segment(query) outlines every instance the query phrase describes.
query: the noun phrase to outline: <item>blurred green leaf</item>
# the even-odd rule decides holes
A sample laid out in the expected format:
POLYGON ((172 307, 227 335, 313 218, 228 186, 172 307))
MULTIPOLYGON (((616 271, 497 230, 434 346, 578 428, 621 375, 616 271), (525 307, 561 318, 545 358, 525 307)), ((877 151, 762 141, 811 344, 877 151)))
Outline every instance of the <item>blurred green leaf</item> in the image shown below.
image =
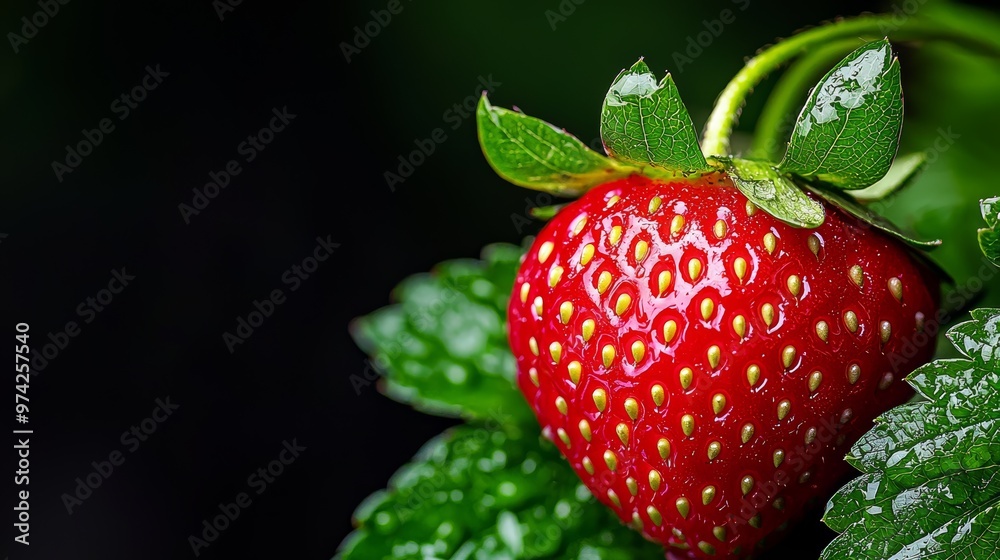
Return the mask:
POLYGON ((1000 266, 1000 233, 996 229, 998 224, 1000 208, 1000 198, 983 199, 980 204, 982 215, 988 227, 979 229, 978 236, 981 249, 994 265, 1000 266))
POLYGON ((482 261, 459 260, 442 263, 429 275, 414 276, 402 283, 394 293, 399 303, 357 320, 354 326, 355 339, 386 369, 385 391, 392 397, 433 413, 462 416, 473 422, 456 428, 427 443, 411 463, 394 474, 386 490, 371 495, 355 512, 356 531, 344 541, 337 559, 446 558, 624 560, 662 555, 662 549, 621 524, 612 512, 597 502, 554 447, 537 436, 537 425, 513 381, 514 365, 503 326, 507 302, 523 250, 513 245, 494 245, 484 249, 482 261))
POLYGON ((819 227, 825 220, 825 211, 821 204, 811 199, 788 177, 780 173, 770 163, 735 159, 729 160, 719 159, 725 166, 736 187, 755 204, 774 217, 795 227, 810 228, 819 227))
POLYGON ((427 444, 410 464, 399 470, 390 481, 388 490, 373 494, 355 512, 356 531, 346 540, 337 558, 344 560, 368 560, 410 558, 437 559, 539 559, 620 560, 662 557, 662 548, 643 540, 637 533, 620 524, 616 517, 594 499, 551 444, 534 436, 516 436, 501 428, 503 418, 478 426, 458 426, 427 444))
POLYGON ((549 220, 553 217, 567 205, 565 204, 561 204, 557 205, 553 205, 537 207, 534 207, 529 210, 530 215, 534 218, 541 220, 549 220))
POLYGON ((859 189, 872 185, 886 174, 897 150, 902 122, 902 96, 899 65, 888 42, 884 40, 870 43, 852 52, 820 80, 805 104, 793 130, 787 151, 779 169, 809 178, 815 178, 843 189, 859 189))
POLYGON ((601 136, 609 154, 620 160, 637 164, 641 166, 649 165, 679 171, 701 171, 709 169, 699 146, 694 126, 671 75, 667 73, 659 83, 646 64, 641 59, 628 70, 623 70, 615 80, 604 100, 601 117, 601 136))
POLYGON ((569 133, 541 120, 519 112, 492 106, 483 94, 477 109, 477 121, 480 144, 488 162, 501 177, 516 185, 557 195, 574 197, 582 194, 595 185, 632 174, 640 170, 595 152, 569 133))
MULTIPOLYGON (((432 273, 412 276, 397 287, 393 296, 400 302, 356 320, 351 327, 355 340, 373 359, 374 364, 384 377, 381 389, 392 398, 426 412, 438 415, 482 419, 501 413, 534 426, 529 408, 513 385, 516 365, 505 335, 506 309, 522 250, 514 245, 497 245, 485 248, 482 260, 458 260, 441 263, 432 273)), ((367 379, 355 377, 356 389, 361 391, 367 379)))
POLYGON ((985 560, 995 558, 1000 542, 1000 309, 979 309, 972 312, 972 320, 953 327, 947 335, 964 358, 934 361, 917 369, 906 379, 926 401, 897 407, 877 419, 876 426, 855 444, 847 460, 867 474, 843 487, 830 501, 824 518, 828 525, 842 534, 829 545, 821 558, 893 559, 942 558, 985 560))

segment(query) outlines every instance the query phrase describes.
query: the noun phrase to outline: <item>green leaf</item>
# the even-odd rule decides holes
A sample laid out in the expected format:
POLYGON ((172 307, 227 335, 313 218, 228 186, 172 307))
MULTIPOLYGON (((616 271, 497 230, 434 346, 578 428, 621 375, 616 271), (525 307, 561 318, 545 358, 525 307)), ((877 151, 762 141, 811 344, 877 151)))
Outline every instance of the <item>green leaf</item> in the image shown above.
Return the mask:
POLYGON ((982 228, 978 230, 978 238, 981 249, 994 265, 1000 266, 1000 232, 996 230, 999 219, 998 212, 1000 212, 1000 197, 981 200, 980 205, 982 215, 987 224, 988 228, 982 228))
POLYGON ((622 161, 634 163, 642 166, 649 165, 682 172, 708 170, 708 165, 699 147, 694 126, 671 75, 667 73, 659 83, 641 58, 632 68, 621 72, 606 95, 601 113, 601 137, 609 154, 622 161))
POLYGON ((484 93, 477 108, 478 135, 483 152, 492 168, 504 179, 516 185, 561 196, 577 197, 593 186, 638 172, 641 170, 616 161, 592 150, 571 134, 550 124, 519 112, 492 106, 484 93))
MULTIPOLYGON (((400 302, 358 319, 352 325, 352 333, 360 347, 372 356, 372 365, 384 376, 379 388, 392 398, 426 412, 438 415, 482 419, 501 412, 524 421, 534 428, 534 421, 524 400, 514 387, 515 365, 505 334, 506 309, 522 250, 514 245, 494 245, 484 249, 482 261, 459 260, 442 263, 432 273, 410 277, 394 290, 394 297, 400 302)), ((372 376, 354 375, 350 380, 359 393, 368 387, 372 376)))
POLYGON ((840 489, 828 504, 824 521, 841 534, 824 551, 822 559, 898 559, 949 558, 975 560, 993 559, 1000 544, 1000 309, 979 309, 972 312, 972 320, 953 327, 947 335, 963 357, 932 362, 915 370, 907 379, 925 401, 894 408, 875 421, 877 425, 854 445, 848 460, 866 474, 840 489))
POLYGON ((790 178, 780 173, 770 163, 735 159, 721 159, 716 160, 722 163, 738 189, 755 204, 774 217, 795 227, 808 228, 817 228, 824 222, 825 214, 823 206, 818 202, 809 198, 790 178))
POLYGON ((597 502, 551 444, 534 436, 518 436, 500 428, 506 420, 498 417, 485 426, 460 426, 427 443, 414 460, 391 477, 388 490, 374 494, 359 507, 355 515, 356 531, 345 541, 337 558, 344 560, 370 560, 403 558, 468 559, 538 559, 575 558, 581 560, 647 558, 662 557, 662 548, 643 540, 638 534, 620 524, 611 511, 597 502))
POLYGON ((927 162, 927 154, 920 152, 897 157, 893 162, 889 170, 885 176, 874 184, 863 189, 856 190, 851 193, 852 197, 861 202, 874 202, 885 198, 905 187, 922 171, 927 162))
POLYGON ((780 169, 809 178, 814 178, 844 189, 859 189, 872 185, 887 173, 897 149, 902 123, 902 95, 898 60, 894 59, 889 41, 883 40, 870 43, 854 51, 833 68, 815 87, 798 118, 780 169))
POLYGON ((806 185, 809 190, 826 201, 867 224, 917 249, 927 251, 935 249, 942 244, 942 240, 922 241, 901 232, 892 222, 858 203, 845 193, 837 192, 814 185, 806 185))

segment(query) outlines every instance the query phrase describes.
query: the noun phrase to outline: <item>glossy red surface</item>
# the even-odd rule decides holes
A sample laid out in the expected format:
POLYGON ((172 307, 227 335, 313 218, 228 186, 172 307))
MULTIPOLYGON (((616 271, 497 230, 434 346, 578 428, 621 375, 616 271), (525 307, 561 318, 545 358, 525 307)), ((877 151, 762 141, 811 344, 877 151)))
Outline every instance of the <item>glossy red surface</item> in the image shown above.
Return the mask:
POLYGON ((936 314, 937 281, 896 243, 828 205, 825 224, 813 230, 791 228, 750 205, 725 175, 717 174, 695 182, 659 182, 637 176, 597 187, 561 211, 543 230, 527 254, 516 281, 509 310, 511 345, 517 358, 519 384, 544 429, 596 497, 679 557, 737 557, 749 555, 766 536, 800 517, 810 498, 825 499, 850 468, 842 458, 878 413, 907 400, 913 394, 902 378, 933 354, 934 337, 922 333, 919 322, 936 314), (667 342, 663 325, 674 320, 677 333, 667 342), (602 412, 594 398, 595 390, 608 395, 602 412), (747 372, 752 365, 760 369, 759 379, 752 385, 747 372), (611 275, 604 293, 598 288, 602 271, 611 275), (826 342, 816 331, 820 320, 828 324, 826 342), (742 280, 734 266, 739 257, 747 264, 742 280), (663 294, 659 290, 661 272, 671 273, 663 294), (690 436, 682 428, 685 416, 694 421, 690 436), (770 325, 765 321, 764 304, 774 307, 770 325), (733 323, 739 315, 745 320, 742 337, 733 323), (898 300, 890 286, 891 277, 902 287, 898 300), (699 261, 701 272, 692 278, 691 259, 699 261), (706 505, 702 500, 707 486, 716 489, 706 505), (593 335, 583 337, 587 320, 593 320, 593 335), (690 504, 686 517, 677 505, 682 498, 690 504), (690 386, 682 382, 684 367, 691 369, 690 386), (662 387, 663 401, 657 406, 654 386, 662 387), (614 348, 614 356, 604 365, 606 347, 614 348), (712 366, 712 346, 718 346, 718 363, 712 366), (594 256, 586 263, 587 244, 594 246, 594 256), (635 342, 643 343, 642 355, 632 353, 635 342), (779 420, 781 402, 787 401, 787 414, 779 420), (662 440, 669 442, 669 451, 661 458, 662 440), (613 455, 614 471, 605 460, 609 450, 613 455), (782 463, 775 467, 777 451, 785 453, 782 463), (849 311, 858 318, 852 333, 849 311), (773 234, 773 253, 764 238, 773 234), (626 399, 634 399, 633 420, 626 399), (622 226, 616 243, 614 226, 622 226))

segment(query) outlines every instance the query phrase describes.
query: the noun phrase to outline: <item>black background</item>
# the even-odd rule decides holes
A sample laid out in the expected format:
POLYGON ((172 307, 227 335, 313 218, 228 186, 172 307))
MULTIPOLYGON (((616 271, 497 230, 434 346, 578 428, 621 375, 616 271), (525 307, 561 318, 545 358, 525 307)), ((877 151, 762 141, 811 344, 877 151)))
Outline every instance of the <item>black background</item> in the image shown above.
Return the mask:
MULTIPOLYGON (((244 2, 220 19, 211 2, 95 3, 72 0, 17 52, 0 45, 1 177, 0 244, 5 330, 28 321, 36 350, 72 319, 82 330, 31 382, 31 548, 11 545, 10 558, 190 558, 189 536, 247 486, 247 476, 278 457, 284 440, 307 448, 246 510, 201 556, 208 558, 262 558, 284 553, 304 558, 328 559, 349 530, 351 510, 449 421, 418 414, 383 397, 372 386, 357 393, 348 378, 364 369, 364 356, 347 335, 348 320, 388 303, 390 290, 399 280, 447 258, 472 257, 490 241, 520 242, 510 214, 523 214, 529 193, 502 183, 481 159, 471 120, 452 130, 442 119, 442 112, 474 93, 482 75, 502 83, 492 99, 565 126, 584 139, 596 137, 599 101, 617 71, 643 53, 657 70, 673 65, 672 54, 731 2, 585 2, 553 31, 543 13, 559 1, 436 2, 403 0, 404 11, 348 63, 340 47, 387 2, 244 2), (296 118, 188 225, 177 209, 233 158, 241 141, 267 124, 273 108, 286 107, 296 118), (157 399, 169 396, 180 408, 70 515, 60 499, 121 445, 120 434, 150 415, 157 399), (395 192, 388 188, 382 174, 439 126, 449 137, 395 192), (277 287, 289 298, 231 355, 221 337, 277 287), (50 166, 106 116, 116 127, 61 183, 50 166), (318 235, 340 243, 339 250, 293 293, 280 281, 283 272, 312 253, 318 235), (170 73, 125 120, 118 120, 108 105, 140 82, 149 64, 170 73), (136 279, 87 325, 75 310, 108 284, 112 270, 124 267, 136 279)), ((717 92, 756 48, 822 19, 881 8, 874 2, 796 3, 753 3, 685 72, 674 75, 700 127, 717 92)), ((0 31, 18 31, 37 3, 18 0, 4 5, 0 31)))

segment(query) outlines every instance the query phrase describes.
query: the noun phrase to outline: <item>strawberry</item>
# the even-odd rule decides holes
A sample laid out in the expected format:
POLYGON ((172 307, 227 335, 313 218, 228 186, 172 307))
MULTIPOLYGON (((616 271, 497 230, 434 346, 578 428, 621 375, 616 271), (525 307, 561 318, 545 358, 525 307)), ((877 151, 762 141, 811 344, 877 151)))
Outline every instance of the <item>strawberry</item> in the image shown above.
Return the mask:
POLYGON ((934 337, 923 333, 925 319, 935 316, 938 300, 937 279, 897 242, 823 201, 825 222, 816 229, 796 229, 757 208, 719 171, 694 179, 660 180, 635 175, 595 187, 560 211, 539 234, 519 270, 509 308, 509 340, 517 360, 518 383, 545 431, 596 497, 676 557, 747 557, 773 532, 781 530, 829 493, 850 469, 843 456, 879 413, 908 399, 912 393, 902 377, 932 356, 934 337))

